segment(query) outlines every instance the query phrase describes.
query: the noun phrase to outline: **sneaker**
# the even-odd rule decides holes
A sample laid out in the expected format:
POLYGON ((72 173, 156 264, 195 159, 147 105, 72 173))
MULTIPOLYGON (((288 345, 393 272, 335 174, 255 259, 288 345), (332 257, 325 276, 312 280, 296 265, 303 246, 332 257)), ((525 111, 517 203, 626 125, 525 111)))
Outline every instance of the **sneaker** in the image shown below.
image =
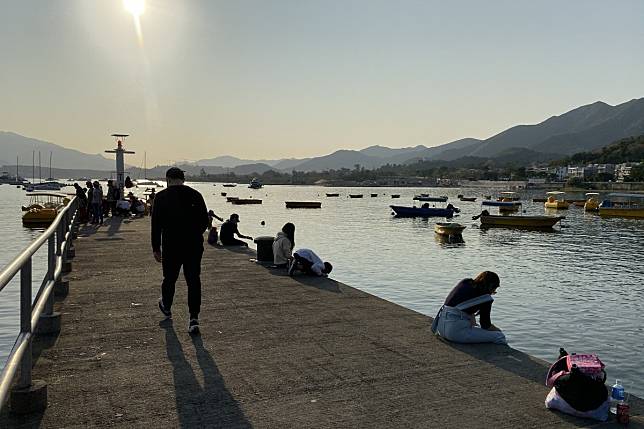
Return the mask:
POLYGON ((189 333, 192 334, 199 334, 199 323, 198 319, 190 319, 188 330, 189 333))
POLYGON ((293 275, 297 264, 295 260, 291 260, 288 266, 288 275, 291 276, 293 275))
POLYGON ((170 310, 166 310, 163 304, 162 298, 159 298, 158 303, 159 308, 166 318, 167 319, 171 318, 172 316, 172 314, 170 310))

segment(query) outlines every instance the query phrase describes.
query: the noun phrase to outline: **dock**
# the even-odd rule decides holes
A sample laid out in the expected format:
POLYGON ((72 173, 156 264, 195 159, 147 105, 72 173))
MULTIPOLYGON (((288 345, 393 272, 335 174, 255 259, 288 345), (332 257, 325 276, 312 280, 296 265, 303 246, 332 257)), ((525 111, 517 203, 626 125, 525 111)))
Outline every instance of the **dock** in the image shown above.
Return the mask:
MULTIPOLYGON (((392 428, 516 428, 623 427, 612 421, 603 423, 575 418, 545 409, 544 400, 549 389, 544 384, 548 363, 503 345, 456 345, 438 339, 430 331, 431 318, 330 279, 301 276, 292 277, 250 261, 255 255, 251 250, 206 246, 202 263, 202 289, 201 336, 189 336, 185 281, 179 277, 171 321, 165 321, 157 306, 162 276, 161 267, 151 255, 149 218, 126 220, 111 218, 101 227, 83 226, 78 234, 67 296, 56 301, 55 309, 62 314, 62 330, 56 337, 39 337, 34 343, 35 365, 32 376, 48 383, 48 406, 43 413, 24 417, 4 411, 0 416, 0 427, 84 428, 89 427, 202 428, 360 428, 369 427, 392 428)), ((642 400, 632 399, 630 428, 644 428, 642 400)))

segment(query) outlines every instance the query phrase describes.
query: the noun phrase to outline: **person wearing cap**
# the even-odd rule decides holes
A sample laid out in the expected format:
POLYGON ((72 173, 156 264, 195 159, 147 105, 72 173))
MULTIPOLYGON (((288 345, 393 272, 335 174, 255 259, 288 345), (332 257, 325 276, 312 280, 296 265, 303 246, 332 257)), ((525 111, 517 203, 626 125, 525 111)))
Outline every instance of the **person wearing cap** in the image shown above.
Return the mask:
POLYGON ((203 252, 203 234, 209 223, 207 208, 202 195, 194 189, 184 185, 185 178, 183 170, 173 167, 166 171, 167 188, 156 194, 152 219, 151 238, 154 257, 157 261, 162 263, 163 270, 162 295, 158 302, 159 309, 168 318, 172 317, 171 309, 175 291, 175 284, 182 266, 188 290, 188 303, 190 319, 188 331, 195 334, 199 333, 199 316, 201 301, 201 283, 200 278, 201 260, 203 252))
POLYGON ((227 246, 249 246, 246 242, 236 239, 234 235, 244 239, 252 240, 252 237, 243 235, 239 232, 237 224, 239 223, 239 215, 235 213, 231 214, 229 219, 222 224, 220 234, 220 238, 222 245, 227 246))

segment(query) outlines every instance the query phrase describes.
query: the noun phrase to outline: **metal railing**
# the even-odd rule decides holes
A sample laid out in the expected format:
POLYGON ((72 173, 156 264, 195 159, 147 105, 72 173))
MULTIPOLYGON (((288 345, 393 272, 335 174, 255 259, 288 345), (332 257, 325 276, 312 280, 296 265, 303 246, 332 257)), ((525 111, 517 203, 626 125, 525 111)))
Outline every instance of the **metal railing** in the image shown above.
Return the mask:
POLYGON ((19 271, 20 273, 20 332, 10 353, 0 377, 0 409, 5 404, 18 368, 20 368, 20 376, 17 384, 17 388, 25 388, 32 385, 32 339, 41 315, 53 315, 54 297, 52 291, 56 282, 60 279, 67 259, 67 255, 72 239, 72 227, 77 217, 78 200, 74 197, 57 216, 51 225, 34 241, 0 272, 0 290, 1 292, 19 271), (48 248, 47 270, 32 307, 32 256, 46 243, 48 248))

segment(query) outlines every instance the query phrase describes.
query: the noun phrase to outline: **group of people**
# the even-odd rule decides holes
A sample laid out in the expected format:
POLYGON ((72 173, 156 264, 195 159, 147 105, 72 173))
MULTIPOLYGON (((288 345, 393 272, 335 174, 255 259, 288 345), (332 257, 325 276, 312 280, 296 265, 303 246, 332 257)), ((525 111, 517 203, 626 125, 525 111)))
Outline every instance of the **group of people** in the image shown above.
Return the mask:
MULTIPOLYGON (((102 187, 98 181, 93 182, 88 180, 85 188, 81 187, 78 183, 74 183, 76 196, 79 200, 79 211, 82 223, 92 223, 90 224, 102 225, 105 217, 110 216, 144 215, 146 211, 146 203, 137 198, 131 191, 126 198, 122 198, 120 189, 112 180, 108 180, 105 194, 102 187)), ((148 196, 147 204, 151 210, 153 206, 155 195, 154 188, 148 196)))
MULTIPOLYGON (((238 229, 239 215, 234 212, 221 226, 221 234, 217 238, 217 230, 212 224, 214 219, 223 220, 212 211, 208 211, 202 195, 197 191, 185 185, 184 171, 172 166, 166 173, 168 187, 156 196, 152 218, 151 239, 154 258, 163 265, 163 279, 158 306, 161 312, 168 318, 172 316, 171 310, 175 291, 175 284, 182 266, 188 289, 188 303, 190 318, 188 329, 190 333, 199 333, 199 315, 201 303, 201 289, 200 272, 203 250, 203 234, 209 227, 208 243, 215 244, 219 238, 224 246, 247 246, 246 242, 236 238, 252 240, 252 237, 241 234, 238 229)), ((505 334, 491 322, 491 310, 494 296, 500 285, 499 275, 490 271, 484 271, 475 277, 462 280, 451 290, 430 328, 434 333, 450 341, 462 343, 487 343, 507 344, 505 334)), ((290 276, 298 271, 317 276, 326 276, 334 269, 330 263, 324 261, 310 249, 302 248, 295 250, 295 224, 287 222, 273 241, 274 268, 286 270, 290 276)))

